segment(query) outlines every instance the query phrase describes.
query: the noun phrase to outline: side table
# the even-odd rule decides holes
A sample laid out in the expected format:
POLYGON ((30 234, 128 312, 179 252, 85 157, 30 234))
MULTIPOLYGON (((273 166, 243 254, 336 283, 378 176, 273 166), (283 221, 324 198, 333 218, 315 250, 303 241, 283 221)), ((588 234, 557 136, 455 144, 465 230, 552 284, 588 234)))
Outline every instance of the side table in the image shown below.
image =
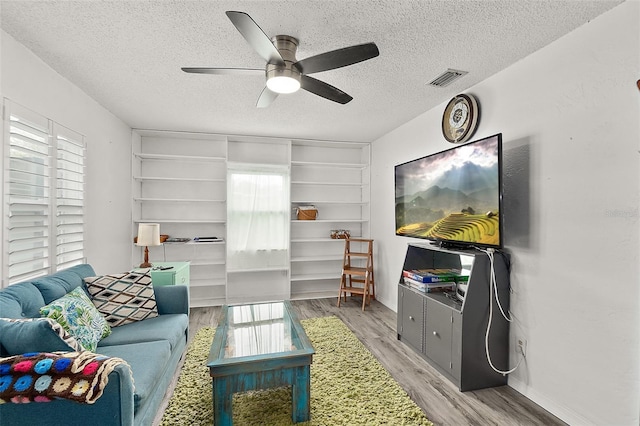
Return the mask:
POLYGON ((190 262, 154 262, 153 267, 150 271, 152 282, 154 286, 181 285, 189 286, 190 274, 190 262), (170 267, 170 269, 157 269, 161 267, 165 268, 170 267))

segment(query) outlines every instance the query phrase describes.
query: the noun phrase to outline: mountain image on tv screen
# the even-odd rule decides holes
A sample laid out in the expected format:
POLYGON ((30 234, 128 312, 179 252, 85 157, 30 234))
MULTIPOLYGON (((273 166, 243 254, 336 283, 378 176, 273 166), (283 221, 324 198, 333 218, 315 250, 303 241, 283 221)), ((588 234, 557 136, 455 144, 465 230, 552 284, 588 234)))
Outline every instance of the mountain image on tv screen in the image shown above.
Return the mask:
POLYGON ((395 177, 396 234, 406 236, 442 241, 500 247, 500 206, 501 202, 500 179, 501 135, 495 135, 487 138, 396 166, 395 177))

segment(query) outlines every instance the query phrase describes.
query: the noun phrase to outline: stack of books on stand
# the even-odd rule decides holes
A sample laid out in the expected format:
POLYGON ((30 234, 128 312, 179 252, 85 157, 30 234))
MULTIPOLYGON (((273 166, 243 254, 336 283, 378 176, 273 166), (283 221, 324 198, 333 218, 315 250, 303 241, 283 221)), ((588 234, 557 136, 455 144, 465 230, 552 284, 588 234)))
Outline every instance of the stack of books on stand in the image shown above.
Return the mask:
POLYGON ((426 293, 433 292, 450 291, 454 291, 457 283, 468 283, 469 275, 461 275, 461 271, 456 269, 419 269, 417 270, 403 270, 403 280, 406 285, 410 287, 426 293))

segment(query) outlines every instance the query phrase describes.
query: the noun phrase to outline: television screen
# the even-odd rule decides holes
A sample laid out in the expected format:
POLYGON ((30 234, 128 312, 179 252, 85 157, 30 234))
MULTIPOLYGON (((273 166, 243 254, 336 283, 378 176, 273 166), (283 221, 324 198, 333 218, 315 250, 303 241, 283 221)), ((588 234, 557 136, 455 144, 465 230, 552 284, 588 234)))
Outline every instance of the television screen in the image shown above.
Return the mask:
POLYGON ((435 241, 444 246, 477 246, 498 248, 502 247, 502 225, 501 215, 502 205, 501 176, 502 134, 498 134, 463 145, 395 166, 395 183, 396 235, 428 239, 435 241))

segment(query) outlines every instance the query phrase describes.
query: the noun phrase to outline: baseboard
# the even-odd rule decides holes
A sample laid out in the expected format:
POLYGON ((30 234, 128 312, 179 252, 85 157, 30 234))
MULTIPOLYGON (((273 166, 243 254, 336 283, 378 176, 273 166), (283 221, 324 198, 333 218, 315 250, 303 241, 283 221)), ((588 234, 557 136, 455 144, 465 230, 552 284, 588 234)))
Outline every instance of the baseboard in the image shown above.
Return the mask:
POLYGON ((398 308, 397 307, 397 303, 392 305, 391 301, 384 297, 380 297, 376 294, 376 300, 394 312, 397 313, 398 308))
POLYGON ((525 383, 510 376, 508 380, 508 385, 526 397, 546 410, 570 425, 595 426, 595 423, 589 420, 573 410, 542 394, 532 389, 525 383))

